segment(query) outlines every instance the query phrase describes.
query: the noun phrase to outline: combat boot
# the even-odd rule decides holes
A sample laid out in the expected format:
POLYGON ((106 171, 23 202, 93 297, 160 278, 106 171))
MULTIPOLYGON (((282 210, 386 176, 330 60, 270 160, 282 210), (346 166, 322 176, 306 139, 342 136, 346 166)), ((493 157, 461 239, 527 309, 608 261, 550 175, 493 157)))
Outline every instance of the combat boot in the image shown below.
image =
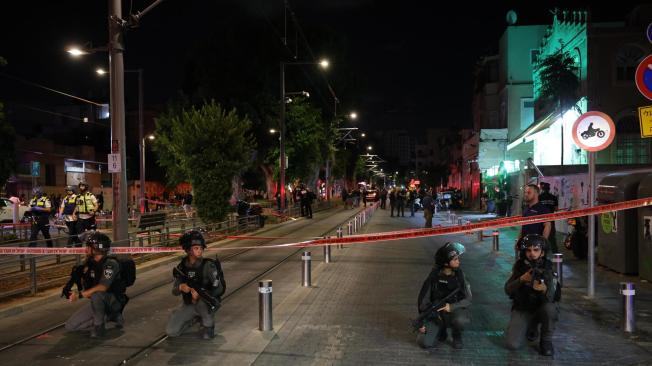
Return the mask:
POLYGON ((540 354, 544 356, 553 356, 554 354, 554 349, 551 341, 541 341, 540 344, 540 354))
POLYGON ((94 338, 99 338, 103 336, 105 332, 105 328, 104 324, 97 326, 93 326, 93 328, 91 330, 90 337, 96 339, 94 338))
POLYGON ((437 340, 440 342, 445 342, 447 338, 447 331, 446 327, 440 327, 437 334, 437 340))
POLYGON ((202 338, 205 340, 209 340, 214 338, 215 336, 214 330, 214 326, 212 327, 205 327, 203 333, 202 338))
POLYGON ((462 340, 461 333, 460 331, 453 330, 453 342, 452 344, 453 348, 457 349, 461 349, 463 348, 463 344, 462 340))

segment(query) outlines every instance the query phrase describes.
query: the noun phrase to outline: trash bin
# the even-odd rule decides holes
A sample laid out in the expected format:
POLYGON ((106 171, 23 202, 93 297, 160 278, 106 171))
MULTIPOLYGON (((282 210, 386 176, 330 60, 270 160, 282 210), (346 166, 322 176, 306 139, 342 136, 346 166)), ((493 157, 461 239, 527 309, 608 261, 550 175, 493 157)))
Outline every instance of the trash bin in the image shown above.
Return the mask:
MULTIPOLYGON (((599 248, 598 255, 598 263, 623 274, 638 274, 638 224, 636 209, 603 213, 596 218, 599 248)), ((621 202, 637 198, 639 183, 648 173, 612 173, 603 178, 597 188, 597 197, 598 204, 621 202)))
MULTIPOLYGON (((652 206, 638 208, 638 252, 639 258, 638 263, 639 275, 640 277, 648 280, 652 280, 652 206)), ((647 198, 652 197, 652 172, 642 179, 638 187, 638 198, 647 198)))

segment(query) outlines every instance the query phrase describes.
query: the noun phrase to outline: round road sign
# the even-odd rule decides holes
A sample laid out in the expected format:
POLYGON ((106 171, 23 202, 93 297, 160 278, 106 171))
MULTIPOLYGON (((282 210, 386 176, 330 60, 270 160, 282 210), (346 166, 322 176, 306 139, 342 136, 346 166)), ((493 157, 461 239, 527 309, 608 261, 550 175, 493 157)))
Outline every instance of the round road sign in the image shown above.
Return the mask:
POLYGON ((609 146, 613 140, 616 132, 614 123, 610 117, 602 112, 594 111, 583 113, 575 122, 572 129, 572 136, 576 145, 585 150, 594 152, 602 150, 609 146))
POLYGON ((635 82, 638 89, 646 98, 652 100, 652 55, 649 55, 641 61, 636 70, 635 78, 635 82))

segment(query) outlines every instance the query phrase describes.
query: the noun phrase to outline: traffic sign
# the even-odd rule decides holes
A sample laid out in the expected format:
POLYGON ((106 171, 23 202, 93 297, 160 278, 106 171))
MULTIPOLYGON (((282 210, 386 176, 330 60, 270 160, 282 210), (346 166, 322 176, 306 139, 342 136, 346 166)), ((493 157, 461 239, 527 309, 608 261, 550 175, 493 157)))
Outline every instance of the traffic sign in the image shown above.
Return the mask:
POLYGON ((641 137, 644 138, 648 137, 652 137, 652 106, 648 106, 644 107, 638 107, 639 115, 640 127, 641 137))
POLYGON ((615 125, 610 117, 602 112, 594 111, 583 113, 575 122, 572 129, 572 136, 576 145, 585 150, 594 152, 602 150, 609 146, 613 140, 616 132, 615 125))
POLYGON ((635 82, 638 89, 646 98, 652 100, 652 55, 649 55, 641 61, 636 70, 635 78, 635 82))
POLYGON ((31 176, 34 177, 40 177, 40 162, 38 161, 31 161, 31 170, 30 168, 31 176))
POLYGON ((120 154, 108 154, 108 172, 111 173, 117 173, 121 172, 121 165, 120 154))

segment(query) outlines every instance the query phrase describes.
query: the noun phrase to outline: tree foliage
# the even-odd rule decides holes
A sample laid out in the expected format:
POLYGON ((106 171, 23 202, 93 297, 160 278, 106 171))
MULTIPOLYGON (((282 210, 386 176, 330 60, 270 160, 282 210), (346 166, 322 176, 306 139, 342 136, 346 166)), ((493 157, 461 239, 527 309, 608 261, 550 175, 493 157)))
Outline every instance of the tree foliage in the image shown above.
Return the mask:
MULTIPOLYGON (((287 104, 286 118, 285 148, 289 163, 286 172, 287 180, 308 180, 318 167, 324 163, 330 151, 330 142, 327 136, 327 127, 320 110, 312 105, 304 98, 293 98, 292 102, 287 104)), ((278 176, 279 147, 277 147, 268 154, 268 162, 276 167, 275 175, 278 176)))
POLYGON ((578 90, 580 85, 580 81, 577 75, 578 71, 578 67, 570 53, 559 50, 559 51, 543 59, 538 65, 537 70, 539 71, 540 83, 540 97, 544 100, 557 103, 560 108, 560 113, 573 108, 577 109, 576 103, 578 99, 578 90))
MULTIPOLYGON (((15 156, 15 148, 14 144, 15 136, 15 129, 5 120, 4 109, 4 105, 0 101, 0 188, 4 187, 5 183, 14 172, 16 163, 15 156)), ((2 57, 0 57, 0 67, 6 65, 6 60, 2 57)))
POLYGON ((255 143, 250 131, 251 123, 247 117, 239 117, 235 109, 226 112, 217 102, 211 101, 198 108, 194 107, 180 110, 169 109, 167 113, 156 119, 156 137, 153 146, 159 157, 159 164, 167 170, 169 183, 174 184, 184 180, 190 182, 194 190, 194 200, 200 217, 206 221, 222 220, 228 213, 229 205, 228 201, 232 193, 232 179, 248 168, 252 162, 255 143))

